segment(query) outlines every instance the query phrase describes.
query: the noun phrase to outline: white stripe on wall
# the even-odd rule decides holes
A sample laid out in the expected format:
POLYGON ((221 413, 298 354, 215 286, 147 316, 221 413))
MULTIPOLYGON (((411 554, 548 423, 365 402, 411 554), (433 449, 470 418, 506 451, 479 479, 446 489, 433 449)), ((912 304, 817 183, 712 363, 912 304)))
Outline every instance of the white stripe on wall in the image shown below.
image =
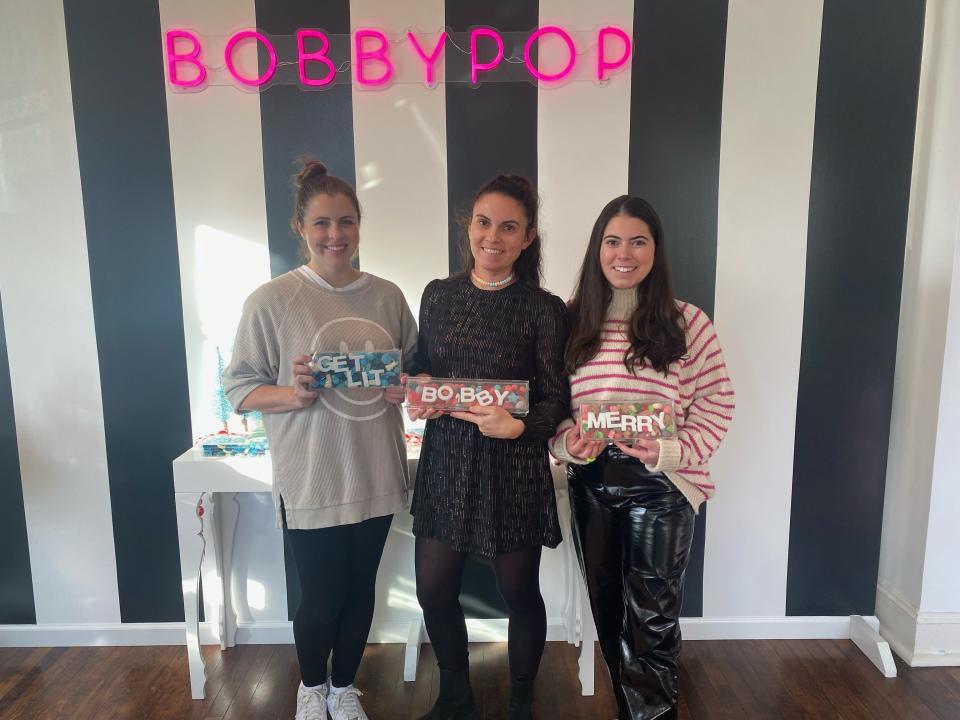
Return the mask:
POLYGON ((33 4, 5 3, 0 42, 6 51, 0 143, 3 183, 0 191, 0 275, 35 602, 37 623, 119 623, 120 613, 97 350, 63 10, 60 0, 39 0, 33 4))
MULTIPOLYGON (((216 388, 216 347, 220 347, 228 359, 244 299, 253 289, 270 279, 261 137, 259 94, 241 91, 229 85, 211 86, 200 92, 172 92, 168 81, 166 91, 181 280, 185 339, 191 407, 192 433, 194 437, 221 430, 214 405, 216 388)), ((227 31, 256 27, 254 1, 214 0, 200 4, 186 0, 160 0, 161 28, 188 27, 204 40, 204 61, 217 65, 227 31)), ((237 61, 256 60, 237 51, 237 61)))
MULTIPOLYGON (((168 82, 166 93, 181 280, 186 352, 193 438, 222 429, 215 407, 217 386, 217 347, 228 362, 243 303, 252 290, 270 279, 259 94, 241 91, 230 85, 211 85, 201 92, 173 93, 168 82)), ((233 551, 235 560, 251 570, 247 586, 237 588, 240 620, 286 621, 287 607, 282 534, 273 527, 273 505, 270 496, 240 497, 244 519, 238 529, 233 551)), ((218 66, 227 33, 257 26, 254 0, 213 0, 199 4, 185 0, 160 0, 161 30, 183 26, 197 33, 203 41, 206 64, 218 66)), ((206 557, 203 574, 208 614, 217 605, 214 558, 206 557)), ((250 45, 245 52, 238 50, 236 60, 244 73, 256 74, 256 58, 250 45)), ((230 429, 240 431, 239 418, 231 416, 230 429)))
MULTIPOLYGON (((611 199, 626 192, 628 179, 631 74, 629 63, 603 87, 592 80, 596 61, 596 29, 605 24, 617 25, 632 34, 633 0, 598 0, 592 4, 571 0, 539 0, 540 26, 556 24, 571 31, 579 56, 570 82, 560 88, 541 87, 538 92, 538 182, 542 200, 541 227, 544 236, 545 286, 565 300, 570 297, 593 224, 602 207, 611 199)), ((552 72, 563 65, 566 49, 554 37, 540 44, 540 58, 544 70, 552 72)), ((611 54, 616 48, 611 41, 611 54)))
POLYGON ((797 3, 781 0, 761 3, 731 0, 728 14, 721 145, 715 321, 737 395, 737 417, 711 468, 718 487, 706 522, 704 616, 784 615, 785 605, 796 410, 803 313, 809 192, 823 2, 797 3))
POLYGON ((351 0, 351 28, 379 28, 393 40, 401 40, 391 46, 390 55, 396 70, 392 86, 379 90, 362 90, 354 82, 352 94, 357 191, 364 214, 361 233, 360 260, 362 269, 398 283, 416 317, 423 288, 430 280, 448 275, 447 243, 448 227, 447 221, 446 122, 442 56, 436 65, 438 85, 432 89, 424 85, 422 64, 416 61, 405 35, 407 29, 414 31, 425 50, 432 47, 444 27, 444 0, 400 0, 386 4, 379 0, 351 0))

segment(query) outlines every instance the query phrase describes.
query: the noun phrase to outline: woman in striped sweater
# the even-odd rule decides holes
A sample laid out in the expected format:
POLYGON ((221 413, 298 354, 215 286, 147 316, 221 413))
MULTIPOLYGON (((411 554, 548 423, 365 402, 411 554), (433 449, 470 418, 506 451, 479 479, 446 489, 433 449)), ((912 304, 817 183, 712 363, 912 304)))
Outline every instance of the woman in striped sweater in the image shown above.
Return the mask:
POLYGON ((595 223, 570 308, 572 329, 565 356, 574 419, 585 402, 652 401, 671 403, 675 407, 677 432, 674 437, 637 440, 632 446, 617 442, 610 446, 581 437, 578 424, 568 418, 549 444, 554 457, 567 463, 574 541, 586 580, 601 647, 616 694, 620 720, 675 719, 678 694, 677 672, 683 580, 692 542, 695 515, 701 503, 715 494, 707 462, 725 435, 733 416, 734 394, 713 325, 702 310, 673 296, 660 220, 652 207, 642 199, 622 195, 606 205, 595 223))

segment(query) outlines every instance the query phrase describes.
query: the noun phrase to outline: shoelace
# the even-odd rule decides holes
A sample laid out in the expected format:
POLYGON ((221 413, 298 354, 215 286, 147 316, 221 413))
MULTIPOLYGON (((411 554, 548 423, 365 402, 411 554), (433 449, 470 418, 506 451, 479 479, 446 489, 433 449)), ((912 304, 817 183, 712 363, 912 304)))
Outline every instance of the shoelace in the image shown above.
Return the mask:
POLYGON ((324 696, 316 691, 307 691, 300 694, 298 699, 304 708, 304 716, 305 720, 327 720, 326 703, 324 696))
POLYGON ((347 713, 347 717, 353 719, 360 718, 362 710, 358 697, 364 693, 355 688, 351 687, 345 690, 341 693, 331 696, 334 701, 347 713))

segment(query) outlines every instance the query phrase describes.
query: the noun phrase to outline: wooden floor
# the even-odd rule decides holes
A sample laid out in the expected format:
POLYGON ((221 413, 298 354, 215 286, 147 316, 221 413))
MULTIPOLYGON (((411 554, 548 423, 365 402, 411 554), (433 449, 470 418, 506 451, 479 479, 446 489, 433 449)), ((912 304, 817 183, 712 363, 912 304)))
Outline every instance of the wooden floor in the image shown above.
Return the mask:
MULTIPOLYGON (((245 645, 221 653, 218 647, 203 648, 209 670, 206 701, 190 700, 186 655, 183 647, 0 649, 0 720, 43 720, 54 717, 75 720, 293 719, 298 675, 294 647, 245 645)), ((898 662, 899 678, 885 680, 849 641, 690 641, 683 644, 680 718, 787 720, 791 718, 949 720, 960 719, 960 668, 911 669, 898 662)), ((436 691, 437 676, 431 647, 424 646, 416 683, 402 682, 402 645, 369 645, 356 684, 365 693, 363 703, 372 720, 417 718, 429 709, 436 691)), ((597 695, 581 697, 577 680, 576 649, 564 643, 548 643, 536 689, 535 716, 538 720, 614 719, 615 706, 605 671, 597 658, 597 695)), ((471 646, 472 680, 484 720, 502 719, 508 687, 506 645, 491 643, 471 646)))

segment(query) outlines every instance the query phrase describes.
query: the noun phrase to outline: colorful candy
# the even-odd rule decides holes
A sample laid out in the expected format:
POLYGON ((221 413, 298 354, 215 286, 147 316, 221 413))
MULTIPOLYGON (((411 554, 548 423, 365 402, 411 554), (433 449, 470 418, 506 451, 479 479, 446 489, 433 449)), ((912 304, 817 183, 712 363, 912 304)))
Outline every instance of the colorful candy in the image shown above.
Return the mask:
POLYGON ((314 390, 372 388, 381 388, 400 385, 400 376, 402 371, 401 350, 330 352, 316 352, 308 365, 313 373, 316 382, 310 388, 314 390))
POLYGON ((667 402, 608 402, 606 403, 584 403, 580 405, 579 417, 581 436, 587 439, 594 440, 619 441, 629 445, 639 437, 656 438, 673 436, 676 432, 675 413, 672 405, 667 402))
POLYGON ((262 434, 252 436, 221 433, 201 439, 202 454, 206 457, 241 456, 258 456, 265 455, 268 450, 267 438, 262 434))
POLYGON ((525 416, 529 411, 529 381, 409 377, 406 388, 406 402, 408 407, 434 409, 448 411, 467 411, 479 406, 501 406, 514 416, 525 416))

